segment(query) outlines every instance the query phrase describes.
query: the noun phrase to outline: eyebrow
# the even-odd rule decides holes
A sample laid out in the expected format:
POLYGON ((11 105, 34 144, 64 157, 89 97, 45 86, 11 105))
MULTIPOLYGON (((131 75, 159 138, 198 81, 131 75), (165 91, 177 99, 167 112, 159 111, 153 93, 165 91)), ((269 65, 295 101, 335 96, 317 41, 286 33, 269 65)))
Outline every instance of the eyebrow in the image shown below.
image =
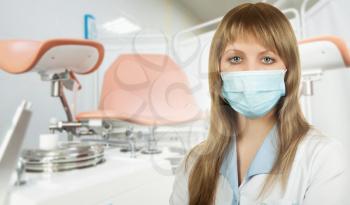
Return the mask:
MULTIPOLYGON (((230 51, 239 52, 244 53, 244 51, 237 49, 226 49, 228 50, 224 51, 224 55, 225 54, 230 51)), ((267 53, 271 52, 269 53, 275 54, 273 51, 269 50, 264 50, 260 52, 258 53, 260 54, 267 53)))

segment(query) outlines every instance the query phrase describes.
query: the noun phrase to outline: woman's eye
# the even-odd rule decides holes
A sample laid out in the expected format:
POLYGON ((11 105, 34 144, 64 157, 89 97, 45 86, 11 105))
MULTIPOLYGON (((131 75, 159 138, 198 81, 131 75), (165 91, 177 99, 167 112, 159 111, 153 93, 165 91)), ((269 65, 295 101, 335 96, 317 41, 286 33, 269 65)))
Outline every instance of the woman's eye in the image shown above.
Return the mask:
POLYGON ((263 63, 266 64, 272 64, 275 60, 272 58, 267 56, 263 58, 263 63))
POLYGON ((229 57, 229 61, 232 63, 236 64, 242 61, 241 57, 239 56, 234 56, 230 58, 229 57))

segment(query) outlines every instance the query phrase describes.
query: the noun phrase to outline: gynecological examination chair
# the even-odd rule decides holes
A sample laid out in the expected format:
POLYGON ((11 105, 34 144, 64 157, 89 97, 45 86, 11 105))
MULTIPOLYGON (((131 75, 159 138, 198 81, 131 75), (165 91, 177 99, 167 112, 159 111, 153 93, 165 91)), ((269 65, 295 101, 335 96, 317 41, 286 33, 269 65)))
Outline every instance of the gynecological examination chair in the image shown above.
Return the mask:
MULTIPOLYGON (((77 115, 77 119, 82 122, 102 128, 104 137, 120 132, 124 133, 128 136, 136 136, 136 133, 148 133, 147 143, 146 148, 141 151, 145 154, 154 154, 162 152, 157 147, 155 133, 186 133, 190 133, 198 131, 204 136, 205 130, 205 114, 199 107, 193 95, 186 75, 182 69, 168 56, 163 54, 141 53, 121 54, 107 70, 104 76, 103 85, 98 110, 90 112, 84 112, 77 115)), ((129 151, 134 152, 136 147, 129 151)))
POLYGON ((76 133, 76 128, 82 125, 78 122, 74 121, 75 117, 73 116, 64 93, 64 89, 73 90, 75 86, 79 89, 81 88, 80 84, 75 74, 85 75, 94 72, 100 65, 104 56, 104 48, 100 43, 88 40, 74 39, 51 39, 53 40, 42 41, 20 40, 0 40, 0 69, 13 74, 21 74, 31 72, 36 72, 40 74, 42 80, 51 82, 51 96, 59 98, 63 106, 67 117, 67 121, 61 121, 50 125, 51 132, 58 131, 66 131, 71 139, 76 133))
MULTIPOLYGON (((135 127, 142 127, 150 130, 147 145, 143 153, 160 153, 160 150, 156 149, 155 130, 159 131, 178 133, 182 128, 183 133, 194 133, 198 127, 192 125, 202 120, 205 124, 205 116, 195 101, 186 74, 168 55, 154 54, 125 54, 118 57, 105 74, 98 111, 81 113, 76 116, 77 121, 71 111, 64 93, 64 89, 73 90, 74 86, 81 87, 75 74, 88 74, 96 70, 101 63, 104 55, 103 45, 93 41, 72 39, 54 39, 45 42, 35 41, 12 40, 0 41, 0 68, 9 73, 18 74, 29 72, 38 72, 42 79, 51 82, 51 95, 60 99, 67 117, 67 121, 51 122, 49 128, 51 132, 60 131, 65 131, 71 141, 76 136, 93 134, 108 136, 117 130, 126 128, 126 131, 121 131, 129 138, 135 136, 135 127), (102 132, 94 131, 95 127, 102 127, 102 132)), ((205 133, 205 129, 200 128, 200 132, 205 133)), ((131 142, 130 151, 134 150, 131 142)))
MULTIPOLYGON (((58 130, 60 132, 66 131, 69 141, 72 141, 73 137, 77 135, 77 129, 85 125, 76 121, 71 111, 64 93, 64 89, 73 90, 74 87, 81 87, 75 74, 85 75, 94 72, 100 65, 104 56, 104 47, 99 43, 94 41, 77 39, 51 39, 53 40, 41 41, 17 40, 0 40, 0 69, 13 74, 24 74, 30 72, 36 72, 40 75, 42 80, 51 82, 51 96, 59 98, 64 108, 68 120, 59 121, 50 124, 49 129, 51 133, 40 139, 40 141, 49 142, 58 130)), ((23 165, 27 171, 36 171, 41 172, 50 171, 59 171, 72 169, 76 169, 81 167, 94 166, 103 161, 103 147, 99 145, 76 143, 63 143, 60 146, 47 143, 44 148, 39 146, 39 149, 24 149, 21 155, 23 165)))

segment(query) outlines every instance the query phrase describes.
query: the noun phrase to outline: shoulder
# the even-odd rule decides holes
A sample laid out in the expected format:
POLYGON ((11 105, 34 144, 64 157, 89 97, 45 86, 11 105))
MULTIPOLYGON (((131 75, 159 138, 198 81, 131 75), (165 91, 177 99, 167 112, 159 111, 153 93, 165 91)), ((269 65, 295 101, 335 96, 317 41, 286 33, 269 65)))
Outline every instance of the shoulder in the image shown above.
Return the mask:
POLYGON ((342 173, 347 168, 348 164, 348 158, 344 146, 337 138, 326 135, 321 131, 313 126, 307 133, 304 138, 299 145, 296 158, 308 169, 311 177, 314 177, 321 174, 320 170, 324 171, 326 175, 331 174, 342 173))
POLYGON ((299 145, 297 154, 298 158, 295 162, 295 168, 298 167, 297 172, 301 173, 300 178, 305 186, 303 204, 307 205, 320 204, 337 204, 342 205, 349 204, 349 195, 347 189, 350 185, 349 158, 344 146, 336 137, 326 135, 316 128, 311 128, 299 145))
POLYGON ((188 192, 189 194, 188 187, 189 177, 192 169, 198 158, 199 154, 199 146, 196 146, 187 152, 182 159, 179 164, 175 171, 175 177, 173 185, 173 188, 169 202, 170 205, 174 205, 187 204, 189 199, 188 192))
POLYGON ((345 154, 345 149, 343 145, 337 138, 326 135, 320 130, 318 128, 312 127, 311 127, 304 137, 300 144, 298 148, 301 153, 305 156, 311 157, 315 157, 323 152, 327 152, 329 154, 345 154))

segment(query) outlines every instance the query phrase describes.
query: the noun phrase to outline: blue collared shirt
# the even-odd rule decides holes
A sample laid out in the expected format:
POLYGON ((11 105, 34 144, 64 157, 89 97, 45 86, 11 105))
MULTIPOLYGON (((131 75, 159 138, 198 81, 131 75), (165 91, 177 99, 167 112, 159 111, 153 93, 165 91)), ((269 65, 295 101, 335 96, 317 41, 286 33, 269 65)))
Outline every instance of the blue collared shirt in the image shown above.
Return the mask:
MULTIPOLYGON (((266 137, 251 163, 243 182, 241 184, 248 182, 253 176, 260 174, 269 174, 274 164, 275 160, 277 156, 277 135, 278 135, 276 122, 275 124, 266 137)), ((228 180, 233 191, 233 196, 232 205, 239 205, 239 190, 238 181, 237 162, 237 158, 236 137, 234 134, 232 142, 230 145, 229 151, 222 164, 220 169, 220 173, 228 180)))

